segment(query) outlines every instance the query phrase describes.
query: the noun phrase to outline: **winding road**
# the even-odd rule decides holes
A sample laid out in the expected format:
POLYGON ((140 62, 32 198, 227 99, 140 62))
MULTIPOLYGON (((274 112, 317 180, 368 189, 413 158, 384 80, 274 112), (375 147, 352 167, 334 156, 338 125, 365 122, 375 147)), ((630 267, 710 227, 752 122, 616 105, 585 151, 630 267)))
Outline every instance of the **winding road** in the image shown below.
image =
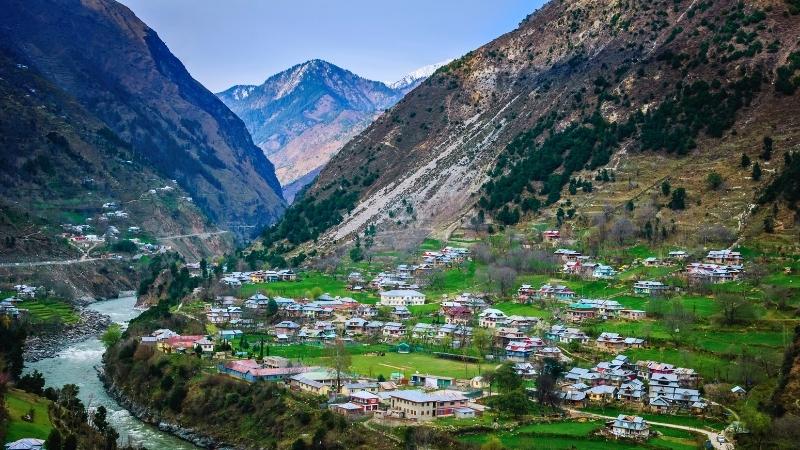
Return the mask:
MULTIPOLYGON (((80 258, 61 260, 30 261, 28 262, 8 262, 0 263, 0 268, 20 268, 27 267, 56 266, 69 265, 102 260, 109 258, 92 257, 88 257, 88 252, 94 248, 94 246, 85 253, 80 258)), ((219 230, 221 231, 207 232, 157 237, 157 241, 162 241, 194 237, 205 239, 218 235, 229 233, 227 230, 219 230)), ((132 258, 122 258, 122 260, 128 260, 132 258)))

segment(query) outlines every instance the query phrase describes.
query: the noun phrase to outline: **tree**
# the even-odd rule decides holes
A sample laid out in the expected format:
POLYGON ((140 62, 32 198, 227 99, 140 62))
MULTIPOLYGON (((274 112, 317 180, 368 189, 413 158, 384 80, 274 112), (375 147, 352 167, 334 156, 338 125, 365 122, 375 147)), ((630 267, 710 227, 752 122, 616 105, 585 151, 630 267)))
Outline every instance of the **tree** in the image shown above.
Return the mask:
POLYGON ((720 188, 723 184, 723 180, 722 176, 718 173, 713 171, 708 174, 706 182, 711 190, 716 190, 720 188))
POLYGON ((494 373, 492 377, 493 381, 497 386, 499 392, 506 393, 522 388, 523 383, 521 378, 514 369, 514 364, 509 362, 501 365, 494 373))
POLYGON ((481 370, 481 363, 492 342, 492 337, 488 330, 484 328, 478 327, 473 330, 472 343, 473 347, 479 355, 478 366, 479 374, 481 370))
POLYGON ((752 174, 751 176, 754 181, 760 181, 761 177, 762 177, 762 173, 760 165, 757 161, 753 165, 752 174))
POLYGON ((329 349, 328 354, 330 367, 336 372, 336 391, 338 392, 341 387, 341 382, 342 374, 348 372, 352 364, 352 358, 341 340, 337 340, 334 346, 329 349))
POLYGON ((765 136, 763 139, 762 149, 762 153, 760 154, 760 158, 766 161, 772 160, 771 159, 773 147, 773 141, 771 137, 765 136))
POLYGON ((488 276, 489 280, 495 287, 499 291, 501 295, 505 296, 509 294, 510 289, 513 287, 517 277, 517 273, 514 269, 507 267, 495 265, 491 265, 488 269, 488 276))
POLYGON ((107 421, 107 411, 105 407, 101 405, 96 410, 92 419, 92 422, 95 428, 102 433, 105 432, 109 425, 107 421))
POLYGON ((106 330, 101 337, 101 340, 107 349, 117 344, 121 338, 122 334, 120 325, 116 323, 112 323, 106 330))
POLYGON ((57 428, 53 428, 50 432, 45 442, 45 448, 48 450, 61 450, 64 448, 62 444, 62 437, 57 428))
POLYGON ((742 168, 746 168, 750 167, 751 163, 751 161, 749 157, 746 153, 742 153, 741 161, 740 164, 742 168))
POLYGON ((661 187, 661 192, 664 197, 666 197, 670 195, 671 187, 671 185, 668 180, 666 180, 662 182, 661 187))
POLYGON ((22 376, 16 384, 17 388, 41 396, 43 395, 45 380, 42 374, 38 370, 34 370, 32 373, 22 376))
POLYGON ((717 300, 720 310, 716 319, 723 325, 748 324, 753 322, 757 317, 756 311, 752 303, 746 299, 745 295, 734 293, 729 293, 725 292, 717 295, 717 300))
POLYGON ((610 232, 611 238, 619 244, 622 245, 630 239, 634 237, 636 233, 635 227, 631 221, 625 217, 620 217, 612 225, 610 232))
POLYGON ((63 445, 62 450, 77 450, 78 445, 77 438, 74 434, 69 434, 64 441, 63 445))
POLYGON ((668 206, 673 210, 685 210, 686 191, 683 187, 675 189, 672 193, 672 196, 668 206))
POLYGON ((272 298, 270 298, 267 305, 267 313, 271 316, 275 315, 278 311, 278 306, 276 301, 272 298))

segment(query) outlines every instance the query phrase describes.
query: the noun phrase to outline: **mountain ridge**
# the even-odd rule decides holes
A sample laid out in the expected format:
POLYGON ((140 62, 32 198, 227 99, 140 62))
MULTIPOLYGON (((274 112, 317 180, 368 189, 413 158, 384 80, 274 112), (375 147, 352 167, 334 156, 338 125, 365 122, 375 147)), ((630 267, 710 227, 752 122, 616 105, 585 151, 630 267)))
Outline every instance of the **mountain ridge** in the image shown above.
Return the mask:
MULTIPOLYGON (((659 209, 661 223, 673 221, 676 232, 688 233, 715 217, 725 217, 724 226, 741 229, 763 181, 751 180, 742 169, 736 170, 742 151, 757 159, 756 149, 768 134, 783 152, 797 146, 799 130, 791 97, 772 88, 779 67, 795 67, 786 62, 798 46, 791 36, 800 30, 782 1, 770 1, 748 6, 734 1, 703 3, 680 1, 672 5, 578 1, 570 3, 550 2, 524 20, 520 26, 443 67, 351 141, 329 163, 280 224, 264 234, 266 244, 287 241, 294 246, 313 238, 319 247, 345 244, 370 225, 376 225, 378 232, 398 241, 400 236, 467 226, 471 217, 484 217, 500 226, 524 221, 553 222, 566 220, 566 212, 587 223, 609 203, 615 210, 635 201, 659 202, 653 189, 644 189, 666 180, 687 185, 690 202, 704 205, 677 211, 659 209), (715 191, 706 188, 705 177, 714 170, 727 176, 734 189, 715 191), (618 171, 615 181, 596 181, 600 169, 618 171), (305 225, 309 229, 295 232, 287 223, 305 225), (685 165, 689 160, 701 170, 687 171, 685 165), (577 182, 586 190, 571 193, 577 182), (594 190, 585 182, 595 180, 594 190)), ((781 171, 781 161, 761 161, 773 171, 781 171)))
POLYGON ((314 59, 295 65, 267 78, 261 85, 236 85, 216 95, 242 119, 258 145, 276 166, 276 172, 283 186, 292 186, 290 192, 297 192, 298 181, 303 180, 305 184, 313 178, 307 175, 319 171, 330 158, 354 135, 361 131, 379 115, 422 81, 426 74, 435 70, 434 66, 428 66, 401 79, 396 87, 390 87, 385 83, 368 79, 321 59, 314 59))
POLYGON ((153 30, 143 23, 126 7, 111 0, 12 0, 0 22, 0 32, 9 45, 22 54, 46 77, 101 120, 163 176, 174 179, 193 196, 205 214, 218 224, 239 231, 238 225, 264 226, 279 218, 285 205, 273 166, 255 146, 240 119, 190 75, 153 30), (95 36, 90 40, 80 39, 87 35, 95 36), (82 43, 80 47, 69 43, 82 43))

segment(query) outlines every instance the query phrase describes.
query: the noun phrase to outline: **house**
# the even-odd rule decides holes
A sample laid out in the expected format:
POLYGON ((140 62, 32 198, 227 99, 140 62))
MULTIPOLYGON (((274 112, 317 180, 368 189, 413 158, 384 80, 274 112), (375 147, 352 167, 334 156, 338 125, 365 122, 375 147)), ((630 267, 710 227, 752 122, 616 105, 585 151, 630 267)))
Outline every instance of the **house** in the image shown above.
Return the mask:
POLYGON ((383 325, 382 332, 385 338, 390 339, 395 339, 404 337, 406 332, 406 327, 404 324, 395 322, 388 322, 383 325))
MULTIPOLYGON (((336 372, 329 370, 318 370, 316 371, 306 372, 298 375, 292 376, 289 384, 291 389, 308 392, 319 395, 326 395, 331 391, 331 387, 336 383, 337 377, 336 372)), ((347 382, 346 377, 342 377, 342 382, 347 382)))
POLYGON ((243 335, 243 331, 238 329, 234 330, 220 330, 218 333, 219 338, 224 341, 229 342, 237 338, 239 338, 243 335))
POLYGON ((350 416, 358 416, 364 413, 363 407, 353 402, 348 402, 344 403, 338 404, 333 404, 329 405, 330 410, 336 413, 347 417, 350 416))
POLYGON ((534 297, 536 293, 536 289, 534 289, 531 285, 527 284, 523 284, 519 289, 518 287, 517 295, 517 299, 521 302, 527 302, 530 298, 534 297))
POLYGON ((416 373, 412 375, 410 380, 411 384, 418 386, 423 386, 427 388, 445 389, 453 385, 454 381, 454 378, 434 375, 416 373))
POLYGON ((205 337, 199 340, 198 340, 194 343, 196 346, 200 346, 201 350, 205 353, 209 353, 214 351, 214 345, 213 341, 210 340, 205 337))
POLYGON ((561 350, 557 347, 544 347, 539 349, 536 355, 537 359, 552 359, 559 360, 562 358, 562 354, 561 350))
POLYGON ((585 391, 587 397, 590 402, 604 404, 609 403, 615 400, 617 389, 616 387, 608 385, 599 384, 599 385, 594 386, 585 391))
POLYGON ((40 439, 30 438, 24 438, 16 441, 5 444, 4 449, 7 450, 44 450, 45 441, 40 439))
POLYGON ((625 402, 636 403, 641 403, 647 396, 643 382, 637 379, 634 379, 622 384, 617 392, 617 399, 625 402))
POLYGON ((565 249, 558 249, 553 253, 561 258, 563 262, 576 261, 579 256, 581 256, 581 253, 573 250, 565 249))
POLYGON ((534 365, 528 362, 518 362, 514 364, 513 368, 516 374, 524 379, 531 379, 535 378, 538 373, 536 370, 534 365))
POLYGON ((744 272, 742 266, 737 266, 721 265, 710 263, 692 263, 686 267, 685 273, 692 281, 699 282, 705 282, 715 284, 738 280, 744 272))
POLYGON ((538 299, 552 299, 562 301, 569 301, 575 297, 575 292, 565 286, 561 285, 553 286, 549 284, 545 284, 536 291, 534 297, 538 299))
POLYGON ((390 312, 390 316, 395 320, 399 321, 403 321, 407 320, 411 318, 411 313, 406 306, 393 306, 390 312))
POLYGON ((380 402, 380 397, 374 393, 366 390, 360 390, 350 394, 351 402, 355 404, 360 406, 365 412, 370 412, 378 410, 380 402))
POLYGON ((706 257, 705 261, 709 263, 721 264, 730 265, 741 265, 743 261, 741 253, 733 251, 726 249, 721 250, 710 250, 706 257))
POLYGON ((634 285, 634 292, 636 295, 657 296, 663 296, 668 292, 670 288, 669 286, 657 281, 648 280, 646 281, 637 281, 634 285))
POLYGON ((621 438, 646 440, 649 436, 649 425, 642 417, 636 416, 631 416, 620 414, 614 421, 611 427, 612 434, 621 438))
POLYGON ((263 381, 272 381, 270 382, 284 381, 288 378, 294 376, 313 370, 312 368, 300 366, 290 367, 267 367, 258 363, 254 360, 237 360, 218 365, 219 372, 224 374, 250 382, 263 381))
POLYGON ((737 385, 732 388, 730 392, 739 397, 746 395, 747 391, 743 388, 742 387, 737 385))
POLYGON ((662 262, 659 258, 653 257, 648 257, 644 259, 643 264, 644 266, 649 267, 654 267, 658 266, 662 264, 662 262))
POLYGON ((642 310, 628 309, 621 309, 618 316, 620 319, 631 320, 641 320, 646 318, 646 311, 642 310))
POLYGON ((392 290, 388 291, 380 292, 380 300, 379 304, 385 306, 402 306, 423 305, 425 302, 425 295, 415 290, 392 290))
POLYGON ((356 382, 352 383, 347 383, 341 386, 341 392, 343 395, 352 396, 359 392, 375 393, 379 391, 379 386, 377 382, 356 382))
POLYGON ((426 340, 425 341, 433 339, 438 333, 437 327, 431 324, 421 322, 416 324, 412 330, 412 337, 416 339, 426 340))
POLYGON ((573 303, 568 306, 565 312, 565 317, 567 321, 574 322, 581 322, 585 320, 593 319, 595 316, 595 310, 593 305, 580 302, 576 302, 578 303, 573 303))
POLYGON ((558 230, 547 230, 542 233, 542 234, 544 241, 552 242, 560 239, 560 231, 558 230))
POLYGON ((689 254, 685 251, 680 250, 678 251, 670 251, 668 254, 668 259, 674 262, 685 260, 689 257, 689 254))
POLYGON ((526 361, 530 359, 541 349, 545 347, 544 342, 538 338, 529 338, 521 341, 512 341, 505 347, 507 359, 514 361, 526 361))
POLYGON ((468 308, 459 304, 459 306, 444 308, 445 322, 448 324, 456 324, 467 325, 472 318, 472 311, 468 308))
POLYGON ((360 335, 366 333, 366 326, 368 322, 366 319, 358 317, 354 317, 345 321, 345 333, 349 336, 360 335))
POLYGON ((461 407, 463 408, 458 408, 454 410, 454 416, 458 419, 464 419, 475 418, 477 412, 473 409, 468 407, 461 407))
POLYGON ((553 325, 549 330, 545 332, 545 340, 552 342, 567 344, 574 341, 580 344, 588 344, 589 338, 584 332, 577 328, 568 328, 561 325, 553 325))
POLYGON ((583 391, 575 389, 562 392, 559 394, 565 404, 569 406, 582 407, 586 405, 586 393, 583 391))
POLYGON ((466 408, 469 402, 468 398, 458 391, 435 391, 430 393, 426 393, 416 390, 399 390, 389 392, 390 406, 390 410, 402 418, 419 421, 428 421, 439 417, 454 416, 456 410, 462 408, 466 408))
POLYGON ((618 353, 631 348, 642 348, 645 344, 645 340, 638 338, 626 337, 620 336, 618 333, 604 332, 595 340, 595 345, 599 350, 616 352, 618 353))
POLYGON ((491 308, 487 308, 478 315, 479 326, 485 328, 496 328, 500 324, 506 323, 507 316, 504 312, 497 309, 491 308))
POLYGON ((191 351, 194 349, 197 342, 205 339, 205 336, 199 335, 194 335, 184 336, 176 335, 160 341, 158 345, 160 350, 166 353, 176 352, 191 351))
POLYGON ((274 329, 276 334, 283 334, 290 337, 295 335, 300 329, 300 325, 292 321, 284 320, 275 325, 274 329))
POLYGON ((592 277, 596 279, 609 279, 614 278, 617 274, 616 270, 614 270, 611 266, 599 264, 593 269, 592 277))

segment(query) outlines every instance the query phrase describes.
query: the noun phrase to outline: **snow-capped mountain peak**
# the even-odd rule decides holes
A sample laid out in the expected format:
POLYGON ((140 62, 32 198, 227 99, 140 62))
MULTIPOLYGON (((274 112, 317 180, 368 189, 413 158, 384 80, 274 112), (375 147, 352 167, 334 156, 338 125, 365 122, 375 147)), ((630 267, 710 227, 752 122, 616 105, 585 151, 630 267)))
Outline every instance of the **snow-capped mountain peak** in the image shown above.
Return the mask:
POLYGON ((437 63, 424 66, 417 69, 405 75, 398 80, 387 84, 390 87, 397 90, 404 89, 417 84, 422 80, 426 79, 431 75, 439 68, 447 64, 453 60, 448 58, 448 60, 437 63))

